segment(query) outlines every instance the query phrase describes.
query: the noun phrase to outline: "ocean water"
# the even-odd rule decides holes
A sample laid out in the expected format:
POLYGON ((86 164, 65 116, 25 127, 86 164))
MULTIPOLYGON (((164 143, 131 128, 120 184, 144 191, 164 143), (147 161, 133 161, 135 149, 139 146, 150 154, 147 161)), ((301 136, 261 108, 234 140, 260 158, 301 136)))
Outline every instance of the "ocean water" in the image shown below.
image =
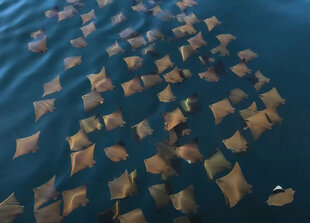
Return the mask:
MULTIPOLYGON (((80 36, 81 19, 78 14, 59 23, 44 16, 44 11, 57 5, 61 8, 68 4, 64 1, 2 0, 0 4, 0 57, 0 201, 14 192, 17 199, 24 207, 24 213, 16 219, 16 223, 31 223, 36 221, 33 212, 33 188, 41 185, 56 174, 56 190, 61 191, 87 184, 88 206, 78 208, 62 221, 68 223, 98 223, 97 214, 111 207, 116 202, 110 200, 108 182, 122 174, 125 169, 131 170, 137 169, 139 194, 121 200, 121 212, 125 213, 136 208, 141 208, 147 221, 151 223, 159 222, 168 223, 182 214, 174 209, 171 203, 158 213, 147 187, 162 182, 159 176, 146 173, 143 160, 156 154, 155 143, 167 138, 161 114, 178 106, 178 102, 163 104, 154 95, 166 87, 164 83, 124 99, 120 84, 138 75, 150 73, 155 69, 151 56, 145 56, 143 67, 135 72, 128 72, 123 57, 141 54, 139 49, 133 52, 128 42, 120 40, 119 32, 129 26, 142 34, 151 29, 160 28, 168 38, 171 29, 179 25, 177 21, 164 22, 153 16, 142 12, 133 13, 131 9, 132 1, 118 0, 100 10, 96 1, 85 1, 85 7, 79 8, 82 14, 94 9, 97 17, 94 22, 98 30, 87 37, 88 47, 77 49, 70 46, 70 40, 80 36), (90 140, 96 143, 94 155, 95 165, 70 177, 71 166, 69 145, 65 139, 79 130, 79 120, 95 114, 106 115, 121 107, 126 126, 109 132, 103 129, 89 134, 90 140), (101 94, 105 101, 88 114, 84 112, 81 96, 89 92, 90 84, 86 76, 100 71, 104 65, 116 88, 112 91, 101 94), (42 85, 55 77, 59 75, 63 90, 47 97, 56 99, 54 112, 46 114, 38 122, 34 122, 33 101, 41 100, 43 89, 42 85), (12 159, 15 152, 16 139, 31 135, 41 130, 37 152, 12 159), (26 46, 31 40, 29 33, 43 27, 47 36, 47 52, 37 54, 29 51, 26 46), (121 141, 125 144, 129 157, 126 161, 114 163, 106 157, 103 149, 121 141), (155 133, 140 142, 136 142, 131 126, 148 117, 155 133), (126 52, 109 58, 104 49, 119 40, 126 52), (82 64, 65 71, 63 61, 65 57, 82 55, 82 64), (111 23, 110 17, 121 11, 127 16, 127 21, 115 27, 111 23)), ((310 2, 306 0, 207 0, 197 0, 199 6, 188 8, 188 13, 194 12, 200 20, 215 15, 223 24, 208 32, 204 23, 194 25, 208 42, 208 46, 199 50, 199 54, 207 53, 218 44, 215 35, 222 33, 231 33, 238 38, 228 46, 232 55, 241 50, 250 48, 260 56, 248 65, 253 72, 259 69, 272 81, 262 88, 260 94, 275 86, 286 102, 279 111, 284 123, 275 126, 254 142, 251 138, 251 134, 248 130, 244 133, 252 148, 242 155, 234 155, 223 146, 221 140, 230 136, 238 129, 242 129, 243 124, 240 116, 236 113, 227 117, 220 125, 215 126, 213 117, 208 105, 227 97, 227 92, 233 88, 239 87, 249 94, 249 99, 236 106, 237 110, 247 107, 255 99, 260 109, 264 106, 247 80, 238 78, 227 69, 238 62, 237 56, 224 58, 218 55, 213 57, 222 62, 229 72, 216 84, 201 80, 197 74, 206 70, 194 56, 183 62, 177 47, 186 44, 186 40, 163 42, 156 42, 156 49, 162 57, 168 53, 178 67, 191 70, 193 77, 180 85, 175 85, 171 88, 179 101, 197 92, 202 108, 187 119, 192 134, 181 139, 178 144, 182 145, 193 139, 198 139, 200 152, 207 158, 218 147, 231 163, 238 161, 246 179, 253 187, 253 193, 245 196, 234 208, 229 208, 222 193, 214 181, 209 182, 201 161, 191 165, 181 159, 182 174, 168 179, 174 193, 190 185, 194 185, 195 197, 199 207, 197 214, 203 222, 232 222, 247 223, 266 222, 275 223, 306 222, 309 218, 310 196, 308 189, 310 170, 309 132, 310 84, 309 70, 310 2), (266 204, 269 194, 276 185, 296 190, 294 202, 282 207, 271 207, 266 204)), ((180 12, 173 0, 163 0, 160 4, 161 8, 176 14, 180 12)), ((225 176, 230 171, 225 171, 217 176, 225 176)))

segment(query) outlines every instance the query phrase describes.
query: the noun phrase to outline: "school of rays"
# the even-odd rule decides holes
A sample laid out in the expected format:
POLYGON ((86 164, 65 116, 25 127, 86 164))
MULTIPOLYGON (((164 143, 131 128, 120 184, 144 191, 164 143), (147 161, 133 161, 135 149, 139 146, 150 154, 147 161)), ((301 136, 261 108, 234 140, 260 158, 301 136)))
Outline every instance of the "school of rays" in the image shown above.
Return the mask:
MULTIPOLYGON (((163 105, 178 102, 176 106, 161 113, 164 127, 161 131, 167 132, 167 139, 156 143, 153 155, 144 158, 145 172, 162 176, 158 183, 147 187, 155 203, 157 211, 161 211, 171 202, 173 206, 182 216, 167 221, 177 223, 191 223, 191 214, 199 212, 199 206, 195 200, 195 187, 189 184, 179 191, 172 191, 167 182, 168 178, 177 177, 182 174, 177 163, 184 159, 189 165, 198 163, 205 169, 204 184, 216 184, 222 192, 228 206, 232 208, 246 195, 255 191, 255 187, 247 181, 238 162, 227 160, 220 148, 215 148, 211 156, 204 156, 204 148, 200 148, 197 137, 183 144, 178 143, 182 137, 194 134, 186 120, 201 109, 201 95, 192 94, 185 98, 178 98, 173 91, 182 89, 182 84, 196 75, 203 83, 214 84, 234 74, 236 78, 247 80, 249 85, 257 92, 258 98, 252 100, 245 90, 238 88, 231 89, 227 96, 210 104, 208 108, 213 115, 213 122, 209 125, 219 125, 235 112, 242 118, 244 128, 236 129, 234 133, 228 137, 221 137, 223 145, 235 155, 248 152, 250 146, 244 132, 249 131, 252 136, 252 140, 256 140, 267 131, 271 130, 273 126, 282 122, 282 118, 278 115, 278 107, 286 103, 276 88, 270 85, 270 79, 265 75, 263 69, 251 71, 251 61, 260 56, 249 48, 230 53, 229 44, 238 38, 232 34, 216 32, 216 28, 223 23, 215 15, 200 19, 193 13, 187 13, 187 8, 199 5, 193 0, 182 0, 175 3, 180 13, 176 15, 161 8, 161 1, 143 0, 133 0, 131 13, 143 13, 165 22, 176 20, 180 25, 171 29, 173 37, 166 37, 159 29, 152 29, 145 33, 139 33, 130 27, 123 30, 113 44, 105 49, 110 59, 127 51, 122 48, 122 43, 127 41, 135 55, 125 57, 119 62, 127 65, 127 72, 133 73, 143 67, 145 57, 151 58, 156 68, 152 73, 137 75, 121 84, 124 100, 160 85, 165 87, 152 94, 163 105), (182 64, 176 64, 174 58, 169 54, 156 51, 156 44, 161 41, 180 41, 186 40, 185 44, 175 49, 180 55, 184 63, 189 57, 196 57, 204 69, 202 73, 192 73, 190 67, 182 68, 182 64), (205 32, 213 32, 219 44, 209 48, 209 54, 201 55, 199 49, 209 47, 208 42, 203 33, 194 26, 200 23, 204 24, 205 32), (228 56, 239 58, 239 62, 226 69, 219 58, 228 56), (250 100, 250 106, 241 108, 237 106, 244 100, 250 100), (268 85, 269 90, 261 92, 261 87, 268 85), (264 108, 259 108, 257 100, 264 104, 264 108), (224 171, 228 174, 221 177, 217 175, 224 171)), ((70 151, 71 165, 70 178, 81 171, 86 171, 96 165, 94 150, 103 149, 106 157, 114 163, 133 158, 122 140, 105 148, 97 148, 96 142, 91 141, 89 134, 95 131, 107 132, 114 131, 127 125, 124 115, 127 111, 120 107, 109 114, 91 113, 100 104, 105 105, 105 92, 112 91, 117 87, 113 80, 113 70, 106 70, 104 65, 95 73, 84 74, 91 86, 88 93, 80 96, 87 117, 79 121, 80 129, 65 138, 70 151)), ((41 186, 34 188, 34 202, 33 213, 37 223, 42 223, 49 219, 48 223, 59 223, 75 210, 82 206, 87 206, 89 202, 86 184, 60 192, 55 184, 57 175, 41 186)), ((140 173, 136 170, 123 169, 121 174, 107 182, 110 194, 110 199, 115 201, 114 206, 107 210, 102 210, 99 216, 111 213, 115 222, 126 223, 143 223, 151 221, 136 204, 132 204, 132 209, 124 213, 121 208, 122 199, 139 194, 138 180, 140 173)), ((55 24, 71 18, 77 13, 81 18, 81 36, 73 37, 70 42, 73 48, 86 48, 89 44, 86 37, 95 34, 100 27, 96 27, 96 18, 99 12, 104 14, 104 8, 116 0, 97 0, 98 8, 86 12, 82 10, 86 3, 81 0, 65 0, 69 4, 60 10, 57 6, 44 12, 46 17, 55 20, 55 24)), ((33 102, 35 122, 40 122, 41 118, 56 109, 54 93, 62 91, 61 76, 56 77, 43 85, 43 93, 33 102)), ((43 149, 44 145, 38 146, 41 130, 30 135, 16 139, 16 150, 12 159, 22 159, 23 155, 43 149)), ((10 223, 23 213, 24 208, 15 197, 14 192, 0 204, 0 218, 5 222, 10 223)), ((136 144, 153 136, 154 130, 149 119, 153 114, 149 113, 130 128, 136 135, 136 144)), ((42 28, 29 34, 32 39, 28 44, 28 49, 34 53, 48 53, 48 38, 42 28)), ((285 189, 276 188, 268 198, 267 205, 281 206, 293 201, 294 189, 285 189)), ((64 71, 80 65, 87 59, 79 55, 63 58, 63 67, 64 71)), ((121 11, 111 18, 112 25, 116 26, 127 21, 125 14, 121 11)))

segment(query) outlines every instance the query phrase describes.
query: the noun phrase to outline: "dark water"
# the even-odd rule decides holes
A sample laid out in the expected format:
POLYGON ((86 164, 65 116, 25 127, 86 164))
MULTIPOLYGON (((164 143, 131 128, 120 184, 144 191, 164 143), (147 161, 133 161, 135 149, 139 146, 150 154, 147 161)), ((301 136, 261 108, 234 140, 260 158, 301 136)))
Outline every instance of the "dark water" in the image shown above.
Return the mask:
MULTIPOLYGON (((4 199, 13 192, 24 207, 24 214, 17 218, 16 223, 35 222, 33 211, 33 188, 44 183, 56 174, 56 187, 60 191, 86 184, 89 201, 88 206, 76 209, 64 222, 97 222, 97 213, 109 208, 114 202, 110 198, 107 182, 121 175, 125 169, 138 171, 139 194, 121 201, 122 213, 141 207, 148 222, 170 222, 181 214, 170 204, 161 212, 156 212, 154 203, 146 187, 160 183, 160 176, 145 173, 143 160, 157 153, 154 144, 166 138, 161 113, 176 107, 177 103, 161 104, 154 94, 164 89, 165 83, 125 99, 120 84, 131 79, 135 76, 150 73, 155 67, 150 57, 146 57, 143 68, 133 73, 128 72, 122 57, 139 54, 139 50, 133 52, 125 40, 121 44, 127 53, 109 58, 105 49, 119 39, 118 33, 127 27, 131 27, 141 34, 156 27, 168 35, 170 29, 179 25, 176 20, 166 23, 144 13, 131 13, 131 1, 116 0, 101 11, 95 1, 85 1, 86 5, 79 11, 84 14, 94 7, 96 16, 95 23, 98 30, 87 38, 88 48, 75 49, 70 44, 70 39, 80 37, 81 18, 77 15, 60 23, 44 17, 44 11, 57 5, 61 8, 66 5, 66 1, 2 0, 0 4, 0 39, 1 43, 0 78, 0 200, 4 199), (119 108, 123 109, 126 126, 110 132, 103 130, 89 134, 91 141, 96 142, 95 156, 96 166, 70 177, 70 150, 65 138, 74 134, 79 128, 78 121, 97 113, 104 116, 119 108), (114 91, 103 93, 105 102, 89 114, 85 114, 81 96, 89 92, 90 84, 85 75, 98 72, 104 64, 116 87, 114 91), (42 84, 60 75, 63 90, 46 98, 56 98, 55 111, 48 114, 35 123, 32 101, 40 100, 43 91, 42 84), (38 151, 12 160, 15 150, 15 140, 32 134, 41 129, 38 151), (43 27, 47 36, 47 53, 35 54, 28 51, 27 44, 30 40, 29 33, 43 27), (104 149, 122 139, 130 156, 128 160, 113 164, 104 154, 104 149), (147 117, 154 131, 153 135, 138 144, 130 127, 147 117), (64 57, 83 55, 82 64, 64 72, 63 61, 64 57), (128 21, 113 28, 110 17, 123 10, 128 21)), ((236 114, 227 117, 223 123, 215 127, 208 105, 224 98, 231 88, 240 87, 251 96, 236 109, 245 108, 255 99, 261 109, 262 103, 249 83, 229 72, 217 85, 200 80, 197 74, 205 70, 195 56, 183 63, 177 47, 186 44, 186 40, 175 42, 157 42, 156 48, 162 57, 169 52, 173 61, 179 68, 189 68, 194 74, 193 78, 172 89, 179 100, 197 92, 202 104, 202 109, 188 118, 189 127, 193 130, 193 134, 181 140, 180 145, 198 137, 200 150, 204 156, 211 155, 216 147, 221 148, 226 158, 232 162, 238 161, 248 182, 253 186, 253 193, 244 197, 235 208, 229 208, 225 203, 222 193, 214 182, 208 182, 202 163, 188 164, 182 160, 182 175, 170 179, 174 193, 194 184, 196 200, 200 207, 198 213, 204 222, 266 222, 275 223, 306 222, 309 217, 310 197, 308 190, 310 171, 309 133, 310 81, 309 74, 310 2, 305 0, 233 0, 197 0, 200 6, 189 8, 201 19, 215 15, 223 24, 209 33, 203 23, 194 26, 203 33, 209 45, 198 52, 207 52, 217 44, 215 34, 230 33, 238 37, 229 47, 232 54, 249 47, 260 55, 249 66, 254 71, 259 69, 272 80, 260 92, 264 92, 275 86, 287 104, 279 109, 284 120, 282 125, 275 126, 256 141, 251 141, 250 132, 245 133, 253 148, 244 155, 232 155, 221 143, 221 139, 229 137, 237 129, 242 127, 241 118, 236 114), (271 190, 278 184, 285 188, 291 187, 296 191, 294 203, 281 207, 270 207, 265 203, 271 190)), ((160 5, 162 9, 168 9, 175 14, 180 12, 173 1, 164 0, 160 5)), ((220 58, 227 67, 237 63, 238 57, 220 58)))

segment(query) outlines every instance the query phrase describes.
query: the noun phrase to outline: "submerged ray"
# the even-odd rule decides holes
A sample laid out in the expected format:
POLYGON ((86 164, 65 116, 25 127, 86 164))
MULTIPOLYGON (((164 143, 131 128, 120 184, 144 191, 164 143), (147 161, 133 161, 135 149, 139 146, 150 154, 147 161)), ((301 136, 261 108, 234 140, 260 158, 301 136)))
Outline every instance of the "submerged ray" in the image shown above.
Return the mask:
POLYGON ((120 12, 114 16, 111 17, 111 20, 113 25, 117 25, 125 21, 126 19, 125 14, 124 16, 123 12, 120 12))
POLYGON ((13 192, 10 196, 0 203, 0 218, 3 223, 13 223, 17 217, 23 213, 24 211, 24 206, 21 206, 20 204, 15 197, 14 193, 13 192))
POLYGON ((58 11, 58 22, 59 22, 72 17, 74 13, 75 12, 73 8, 64 8, 64 10, 62 11, 58 11))
POLYGON ((221 22, 214 16, 211 17, 204 20, 204 21, 208 28, 208 31, 210 31, 216 27, 216 26, 221 25, 221 22))
POLYGON ((144 55, 150 55, 152 57, 158 57, 159 55, 159 54, 155 49, 155 43, 153 43, 149 45, 141 50, 141 53, 144 55))
POLYGON ((131 7, 133 11, 144 12, 148 11, 146 10, 148 9, 144 6, 143 1, 140 1, 139 3, 131 7))
POLYGON ((286 100, 281 97, 278 92, 276 88, 274 86, 272 89, 264 93, 259 95, 260 99, 262 100, 266 107, 267 108, 276 108, 281 105, 284 104, 286 100))
POLYGON ((248 119, 249 118, 257 113, 257 106, 255 101, 247 108, 239 111, 239 113, 244 120, 248 119))
POLYGON ((277 124, 281 124, 283 120, 279 115, 276 108, 268 108, 263 110, 265 113, 268 119, 268 120, 272 125, 277 124))
POLYGON ((59 77, 58 75, 56 78, 48 82, 43 85, 44 91, 43 95, 40 97, 43 97, 50 94, 57 92, 59 92, 63 89, 62 88, 59 77))
POLYGON ((42 208, 35 210, 34 209, 34 214, 36 221, 36 223, 61 223, 63 219, 63 215, 62 217, 60 211, 61 204, 61 200, 59 200, 42 208))
POLYGON ((94 9, 90 10, 88 13, 82 14, 80 15, 82 19, 82 25, 83 25, 92 20, 96 18, 96 16, 94 12, 94 9))
POLYGON ((212 180, 213 180, 216 175, 221 172, 227 169, 230 169, 231 167, 231 163, 228 161, 226 159, 222 153, 219 149, 216 149, 216 152, 209 158, 205 160, 204 165, 206 171, 209 179, 212 180))
POLYGON ((250 49, 246 49, 241 51, 240 51, 236 54, 239 56, 240 60, 244 62, 245 63, 247 63, 254 59, 258 57, 258 54, 257 54, 250 49))
POLYGON ((181 76, 177 67, 176 66, 173 70, 163 75, 166 82, 171 83, 179 83, 183 81, 183 78, 181 76))
POLYGON ((210 51, 212 52, 210 53, 215 54, 219 53, 223 56, 229 56, 230 54, 230 53, 227 48, 228 45, 231 41, 236 39, 236 37, 230 34, 221 34, 216 36, 220 43, 220 45, 210 51))
POLYGON ((238 163, 239 162, 236 162, 233 169, 232 169, 230 173, 216 180, 216 182, 219 187, 223 193, 225 198, 226 202, 229 203, 230 207, 234 207, 246 194, 252 193, 252 186, 248 184, 244 177, 242 173, 242 171, 238 163))
POLYGON ((73 211, 77 208, 82 206, 86 206, 89 201, 87 198, 87 190, 86 185, 83 185, 72 189, 66 190, 65 189, 62 193, 63 201, 63 216, 67 216, 73 211))
POLYGON ((157 17, 159 19, 163 21, 164 22, 168 22, 170 21, 175 17, 171 11, 167 10, 164 10, 158 14, 157 17))
POLYGON ((59 8, 56 6, 51 9, 45 11, 45 16, 48 18, 53 18, 58 17, 58 14, 59 8))
POLYGON ((104 121, 106 129, 106 131, 110 131, 118 127, 123 127, 126 123, 123 119, 122 110, 120 109, 108 115, 103 116, 104 121))
POLYGON ((160 154, 157 154, 149 158, 144 160, 145 168, 146 168, 146 172, 154 174, 160 174, 168 172, 168 171, 170 168, 170 167, 164 158, 162 158, 160 154))
POLYGON ((170 195, 171 200, 175 209, 185 214, 193 212, 196 212, 198 208, 198 206, 195 200, 194 193, 194 189, 192 185, 185 189, 175 194, 170 195))
POLYGON ((144 119, 144 120, 133 126, 133 128, 135 128, 136 133, 140 141, 146 137, 153 134, 153 130, 154 131, 150 126, 148 119, 144 119))
POLYGON ((179 108, 176 108, 176 109, 170 112, 165 113, 164 112, 163 117, 165 121, 165 130, 168 131, 169 131, 179 124, 185 122, 186 122, 187 119, 183 114, 179 108))
POLYGON ((195 50, 199 48, 207 45, 207 42, 203 40, 201 31, 193 37, 188 39, 189 40, 187 40, 193 49, 195 50))
POLYGON ((209 69, 208 67, 208 70, 204 72, 198 74, 201 79, 205 79, 210 82, 216 82, 220 79, 219 78, 216 73, 214 69, 212 68, 214 67, 210 67, 209 69))
POLYGON ((237 76, 241 78, 247 74, 250 74, 251 73, 251 69, 248 68, 246 64, 247 63, 241 62, 240 61, 237 65, 230 67, 231 71, 237 75, 237 76))
POLYGON ((201 105, 200 106, 199 100, 197 96, 197 94, 195 94, 191 96, 181 101, 180 100, 180 104, 185 112, 189 113, 193 113, 200 109, 201 105))
POLYGON ((163 12, 163 11, 159 5, 157 5, 152 8, 150 10, 154 16, 156 16, 163 12))
POLYGON ((272 128, 272 124, 269 121, 264 111, 260 111, 246 119, 245 120, 246 123, 248 128, 250 128, 254 140, 258 139, 261 135, 261 134, 267 130, 269 130, 272 128))
POLYGON ((172 92, 170 84, 168 84, 166 88, 162 91, 157 94, 158 97, 161 102, 168 102, 175 101, 176 98, 175 97, 173 94, 173 92, 172 92))
POLYGON ((158 84, 162 83, 163 80, 161 78, 159 74, 149 74, 147 75, 142 75, 141 78, 143 82, 144 88, 146 88, 146 89, 154 86, 158 84))
POLYGON ((30 33, 30 37, 34 39, 40 39, 45 36, 45 33, 43 28, 42 28, 40 29, 39 29, 30 33))
POLYGON ((235 108, 232 107, 228 99, 226 98, 209 106, 211 110, 213 113, 215 119, 215 123, 216 125, 220 123, 226 116, 232 113, 234 113, 235 109, 235 108))
POLYGON ((151 30, 146 32, 146 36, 147 36, 149 42, 152 42, 158 40, 163 40, 164 38, 164 36, 162 32, 158 29, 153 29, 151 30))
POLYGON ((101 71, 99 73, 91 74, 87 75, 87 77, 91 83, 91 90, 95 90, 97 92, 105 92, 111 90, 115 89, 114 88, 111 78, 106 75, 105 67, 102 67, 101 71))
POLYGON ((186 143, 188 144, 176 148, 177 155, 189 163, 194 163, 198 161, 201 161, 203 157, 204 156, 200 153, 197 142, 193 141, 189 143, 186 143))
POLYGON ((73 152, 70 154, 71 158, 71 176, 72 176, 78 172, 87 168, 92 168, 95 163, 94 157, 94 153, 95 143, 87 148, 86 149, 75 152, 73 152))
POLYGON ((268 198, 267 202, 269 206, 282 206, 290 203, 293 202, 294 198, 295 191, 292 188, 284 189, 280 186, 277 186, 272 192, 268 198))
POLYGON ((29 51, 31 51, 37 53, 43 52, 47 51, 46 44, 46 37, 43 33, 43 36, 39 38, 32 42, 30 42, 28 43, 28 47, 29 51))
POLYGON ((174 64, 172 63, 170 59, 170 55, 168 53, 167 55, 159 59, 154 61, 154 63, 155 63, 157 67, 158 73, 161 73, 170 67, 173 67, 174 64))
POLYGON ((120 47, 117 41, 115 41, 115 43, 107 48, 106 50, 109 56, 110 57, 117 54, 123 53, 126 51, 120 47))
POLYGON ((87 135, 83 129, 80 129, 77 133, 71 136, 67 137, 66 138, 67 142, 68 141, 70 148, 71 151, 78 151, 86 148, 92 145, 92 142, 88 139, 87 135))
POLYGON ((101 9, 105 7, 107 5, 113 3, 113 0, 97 0, 97 2, 100 9, 101 7, 101 9))
POLYGON ((142 58, 138 56, 132 56, 124 58, 124 60, 126 63, 129 71, 133 71, 138 69, 142 67, 143 63, 141 62, 143 62, 143 58, 142 58))
POLYGON ((227 149, 229 149, 234 153, 238 153, 245 152, 249 149, 249 145, 244 137, 242 136, 240 131, 238 129, 234 134, 234 135, 229 138, 225 139, 223 139, 223 143, 227 149))
POLYGON ((16 139, 16 151, 12 159, 14 159, 20 156, 24 155, 28 153, 32 153, 36 152, 39 148, 37 144, 38 144, 39 137, 40 135, 40 131, 39 131, 34 134, 30 136, 24 138, 20 138, 16 139))
POLYGON ((182 46, 178 48, 181 54, 183 61, 186 61, 188 58, 189 57, 193 54, 196 53, 196 50, 191 47, 193 46, 189 45, 186 45, 182 46))
POLYGON ((247 94, 242 90, 239 88, 235 88, 231 90, 229 94, 229 98, 233 106, 234 105, 235 105, 246 99, 248 99, 248 94, 247 94))
POLYGON ((179 72, 181 77, 186 79, 191 78, 193 74, 191 72, 189 69, 179 69, 179 72))
POLYGON ((64 60, 64 64, 65 70, 69 69, 73 67, 81 64, 82 62, 82 56, 75 56, 71 57, 66 57, 64 60))
POLYGON ((124 214, 119 216, 118 219, 120 223, 147 223, 147 222, 143 214, 142 210, 138 208, 139 209, 135 209, 124 214))
POLYGON ((146 45, 147 43, 142 35, 136 37, 134 37, 127 39, 127 40, 131 46, 132 48, 132 50, 136 50, 136 49, 146 45))
POLYGON ((175 218, 174 217, 173 223, 192 223, 189 217, 190 216, 183 216, 175 218))
POLYGON ((129 155, 127 154, 126 149, 122 143, 119 143, 112 146, 105 148, 104 151, 107 157, 114 162, 118 162, 124 160, 126 160, 129 155))
POLYGON ((88 93, 82 96, 82 99, 84 104, 84 108, 85 112, 89 112, 95 108, 95 107, 104 102, 104 100, 101 96, 101 94, 93 90, 88 93))
POLYGON ((202 65, 207 65, 214 62, 215 61, 214 58, 212 58, 206 55, 203 55, 198 57, 202 65))
POLYGON ((129 27, 130 28, 127 28, 120 32, 120 37, 123 39, 127 39, 137 36, 137 32, 133 30, 133 29, 129 27))
POLYGON ((270 79, 264 76, 260 71, 261 70, 257 70, 255 74, 254 75, 254 76, 256 80, 254 84, 254 89, 255 87, 256 91, 259 91, 262 87, 263 86, 271 81, 270 80, 270 79))
POLYGON ((143 87, 141 85, 139 76, 136 76, 136 77, 126 82, 121 84, 122 87, 124 92, 124 96, 127 97, 128 97, 139 92, 141 92, 143 91, 143 87))
POLYGON ((96 28, 94 22, 90 22, 90 23, 81 27, 80 28, 82 32, 84 37, 86 38, 88 36, 92 33, 96 31, 96 28))
POLYGON ((81 37, 70 40, 71 45, 76 48, 80 48, 87 47, 88 45, 88 44, 83 36, 81 37))
POLYGON ((151 195, 155 201, 157 210, 159 210, 165 207, 170 201, 170 196, 169 196, 166 188, 166 184, 164 183, 162 184, 153 185, 149 187, 148 188, 148 189, 151 195))
POLYGON ((114 180, 108 182, 108 185, 110 190, 111 200, 125 198, 129 196, 133 196, 137 191, 137 189, 136 185, 134 181, 136 176, 131 177, 133 176, 128 175, 128 171, 126 169, 123 174, 119 177, 114 179, 114 180))
POLYGON ((200 21, 194 13, 190 13, 190 14, 185 16, 184 18, 184 22, 187 24, 192 24, 199 23, 200 21))
POLYGON ((88 118, 84 119, 83 119, 79 121, 81 129, 82 129, 87 133, 88 133, 92 132, 96 130, 100 130, 102 128, 102 124, 100 122, 98 115, 95 115, 88 118))
POLYGON ((36 122, 44 115, 49 112, 53 112, 55 108, 54 106, 55 98, 51 99, 49 99, 37 101, 33 102, 34 109, 35 113, 35 122, 36 122))
POLYGON ((38 209, 44 204, 51 200, 55 200, 58 198, 59 194, 56 190, 55 186, 55 182, 56 176, 54 176, 47 182, 40 186, 33 189, 34 193, 34 210, 36 210, 38 209))

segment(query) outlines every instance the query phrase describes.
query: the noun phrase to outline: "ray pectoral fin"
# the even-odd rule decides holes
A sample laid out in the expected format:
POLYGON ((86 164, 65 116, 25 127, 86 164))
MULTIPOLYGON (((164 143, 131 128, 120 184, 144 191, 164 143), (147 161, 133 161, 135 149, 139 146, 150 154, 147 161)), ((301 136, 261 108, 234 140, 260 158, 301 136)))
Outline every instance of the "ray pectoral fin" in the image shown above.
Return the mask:
POLYGON ((14 159, 18 157, 28 153, 32 153, 36 152, 39 148, 37 144, 38 144, 39 137, 40 135, 40 131, 38 131, 38 132, 30 136, 23 138, 16 139, 16 151, 13 158, 14 159))
POLYGON ((49 112, 53 112, 55 108, 54 105, 54 103, 56 99, 48 99, 44 100, 38 101, 33 102, 33 104, 35 112, 35 122, 36 122, 44 115, 49 112))
POLYGON ((34 209, 35 220, 36 218, 36 223, 46 223, 46 222, 48 218, 48 222, 53 223, 61 223, 63 219, 63 215, 62 217, 60 213, 61 200, 59 200, 42 208, 35 210, 34 209))
POLYGON ((87 198, 87 190, 86 185, 82 185, 84 186, 77 187, 69 190, 66 190, 62 192, 63 202, 63 216, 67 216, 73 211, 77 208, 81 206, 86 206, 89 200, 87 198))
POLYGON ((89 112, 99 105, 100 103, 101 105, 104 101, 104 99, 102 98, 100 93, 93 91, 92 91, 87 94, 83 95, 82 97, 84 104, 84 108, 85 112, 89 112))
POLYGON ((24 210, 24 206, 21 206, 19 202, 16 199, 14 194, 13 192, 10 196, 0 203, 0 220, 6 223, 13 223, 19 215, 23 214, 24 210))
POLYGON ((180 211, 185 214, 193 212, 196 212, 198 206, 195 200, 194 195, 194 189, 192 185, 185 189, 175 194, 170 195, 171 200, 175 209, 180 211))
POLYGON ((36 210, 49 201, 53 199, 54 200, 56 200, 58 198, 59 194, 56 190, 55 185, 55 181, 56 175, 49 180, 49 181, 42 185, 33 189, 34 193, 34 210, 36 210))
POLYGON ((95 163, 94 156, 94 152, 95 144, 94 144, 83 150, 71 153, 71 176, 82 170, 89 167, 89 168, 93 166, 95 163))

